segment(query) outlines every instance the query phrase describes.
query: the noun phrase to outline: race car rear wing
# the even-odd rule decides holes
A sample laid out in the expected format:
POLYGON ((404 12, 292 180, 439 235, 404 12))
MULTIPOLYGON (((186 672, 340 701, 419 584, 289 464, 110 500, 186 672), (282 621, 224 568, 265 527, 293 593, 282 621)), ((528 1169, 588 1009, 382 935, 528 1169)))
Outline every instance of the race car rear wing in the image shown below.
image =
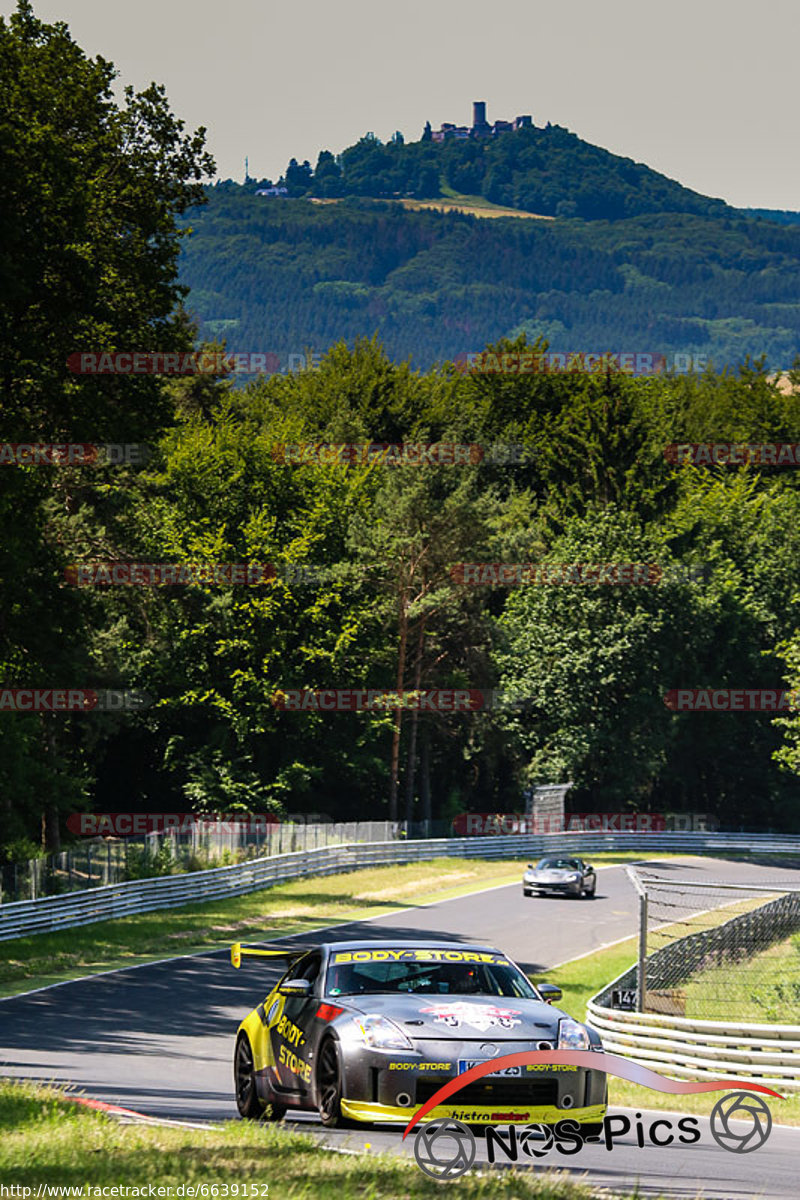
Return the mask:
POLYGON ((240 968, 243 956, 252 956, 291 960, 296 959, 304 955, 313 947, 306 945, 298 946, 298 945, 282 947, 277 949, 271 949, 244 947, 239 943, 234 943, 231 947, 231 962, 234 968, 240 968))

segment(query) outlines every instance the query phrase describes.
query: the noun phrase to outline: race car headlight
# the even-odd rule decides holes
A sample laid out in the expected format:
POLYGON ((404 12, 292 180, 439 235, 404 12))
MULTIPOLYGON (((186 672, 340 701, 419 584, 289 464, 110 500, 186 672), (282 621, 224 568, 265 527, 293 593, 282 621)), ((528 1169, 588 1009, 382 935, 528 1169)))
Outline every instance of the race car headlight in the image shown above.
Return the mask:
POLYGON ((391 1020, 381 1015, 374 1014, 354 1019, 367 1045, 375 1049, 398 1050, 413 1050, 413 1044, 404 1032, 391 1020))
POLYGON ((575 882, 580 881, 582 877, 579 872, 574 872, 567 876, 570 882, 575 882))
POLYGON ((590 1046, 588 1034, 584 1026, 569 1018, 564 1018, 559 1021, 559 1028, 558 1049, 575 1050, 588 1050, 590 1046))

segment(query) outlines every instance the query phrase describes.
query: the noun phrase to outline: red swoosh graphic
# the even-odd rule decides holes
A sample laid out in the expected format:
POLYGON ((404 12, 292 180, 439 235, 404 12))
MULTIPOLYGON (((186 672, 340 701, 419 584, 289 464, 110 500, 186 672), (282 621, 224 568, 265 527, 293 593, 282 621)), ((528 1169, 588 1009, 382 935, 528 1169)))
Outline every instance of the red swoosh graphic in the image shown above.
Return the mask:
POLYGON ((403 1139, 427 1113, 461 1090, 467 1085, 501 1068, 531 1064, 552 1065, 570 1065, 603 1072, 658 1091, 671 1094, 687 1094, 736 1089, 764 1093, 783 1100, 780 1094, 763 1085, 731 1078, 726 1079, 684 1082, 668 1078, 653 1070, 616 1055, 593 1051, 527 1051, 501 1056, 477 1065, 442 1086, 415 1114, 404 1131, 403 1139))

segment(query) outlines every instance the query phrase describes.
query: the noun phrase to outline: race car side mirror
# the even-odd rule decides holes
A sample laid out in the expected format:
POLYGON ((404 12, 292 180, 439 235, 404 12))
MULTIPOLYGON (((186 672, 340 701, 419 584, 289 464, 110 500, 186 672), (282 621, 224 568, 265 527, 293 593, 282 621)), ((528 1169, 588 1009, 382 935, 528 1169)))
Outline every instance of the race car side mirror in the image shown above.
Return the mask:
POLYGON ((554 985, 546 983, 536 985, 538 991, 545 1002, 549 1004, 557 1001, 562 998, 562 989, 554 985))
POLYGON ((278 987, 279 994, 286 996, 296 996, 307 997, 310 993, 313 986, 312 982, 307 979, 295 979, 293 980, 287 980, 278 987))
POLYGON ((529 862, 527 865, 528 869, 532 869, 533 868, 533 864, 529 862))

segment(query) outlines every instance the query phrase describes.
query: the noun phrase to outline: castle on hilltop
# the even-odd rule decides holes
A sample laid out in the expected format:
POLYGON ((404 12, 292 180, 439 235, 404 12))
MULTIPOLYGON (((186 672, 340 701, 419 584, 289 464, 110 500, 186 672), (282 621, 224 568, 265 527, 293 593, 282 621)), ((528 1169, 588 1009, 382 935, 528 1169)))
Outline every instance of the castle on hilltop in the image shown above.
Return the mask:
POLYGON ((471 127, 465 126, 457 126, 451 123, 443 123, 439 130, 431 131, 430 136, 433 141, 442 142, 449 139, 458 140, 465 140, 472 138, 493 136, 497 134, 532 127, 532 117, 528 115, 517 116, 513 121, 506 121, 500 120, 490 123, 486 120, 486 101, 474 101, 473 106, 473 122, 471 127))

